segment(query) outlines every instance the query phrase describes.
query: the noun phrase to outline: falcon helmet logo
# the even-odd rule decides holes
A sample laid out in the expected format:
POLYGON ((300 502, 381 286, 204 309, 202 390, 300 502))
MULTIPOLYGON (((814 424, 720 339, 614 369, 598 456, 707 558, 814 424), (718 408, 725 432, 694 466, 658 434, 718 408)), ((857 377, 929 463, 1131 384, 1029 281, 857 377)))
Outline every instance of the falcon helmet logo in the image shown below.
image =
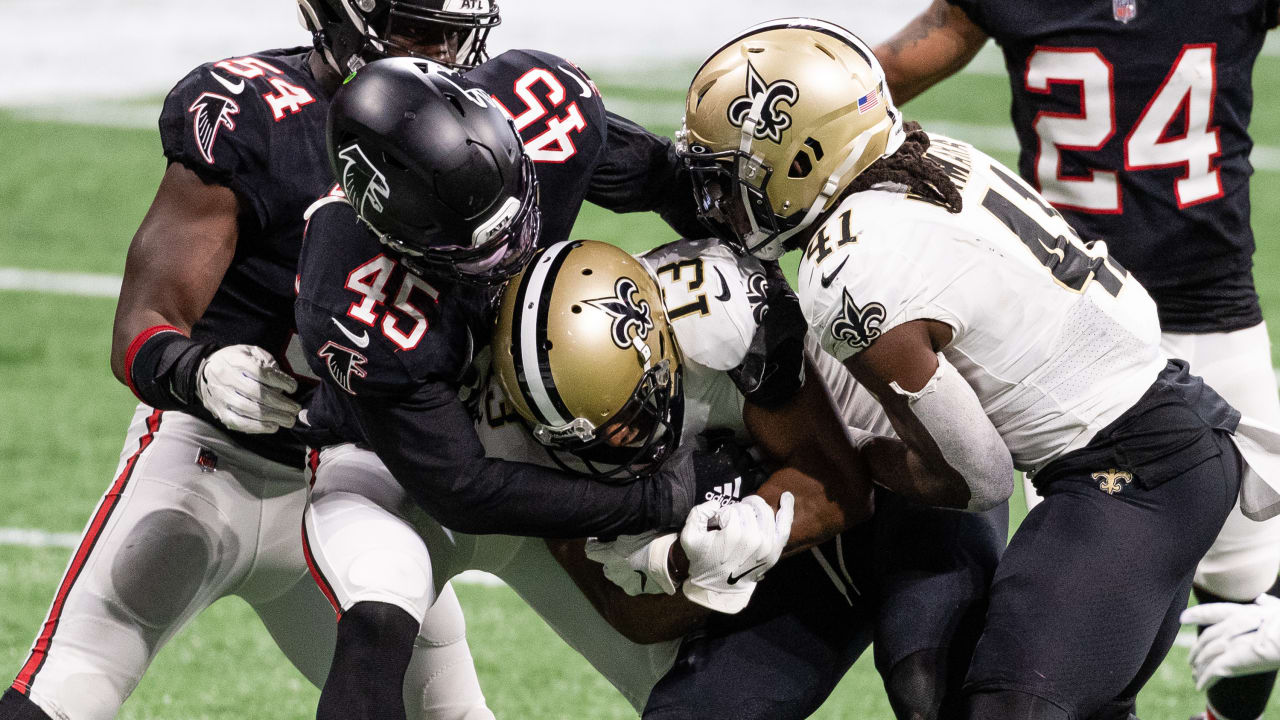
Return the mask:
POLYGON ((649 301, 635 298, 639 291, 637 284, 631 278, 623 276, 618 278, 615 284, 615 296, 586 300, 586 303, 612 316, 611 339, 619 349, 635 348, 641 355, 647 370, 651 356, 651 350, 645 341, 654 326, 649 301))
POLYGON ((368 374, 362 367, 367 363, 367 358, 361 354, 351 349, 328 340, 317 352, 318 356, 324 359, 331 376, 338 386, 350 395, 356 394, 352 387, 352 376, 363 378, 368 374))
POLYGON ((843 307, 840 315, 831 326, 833 338, 845 342, 856 351, 865 350, 881 333, 880 326, 887 316, 884 306, 877 302, 872 302, 862 307, 857 306, 845 288, 843 294, 843 307))
POLYGON ((746 94, 735 99, 730 103, 727 113, 730 123, 736 127, 741 128, 750 116, 752 110, 759 97, 762 106, 758 117, 755 121, 753 136, 757 139, 767 139, 775 143, 781 144, 783 132, 792 126, 792 116, 778 108, 779 104, 783 102, 793 105, 797 102, 799 94, 797 86, 793 82, 783 79, 768 84, 749 61, 747 71, 746 94))
POLYGON ((214 164, 213 151, 219 129, 225 126, 229 132, 235 130, 235 122, 233 116, 241 111, 235 100, 214 93, 204 92, 188 107, 188 112, 194 113, 193 129, 197 146, 203 158, 210 164, 214 164))
POLYGON ((378 213, 384 212, 383 200, 389 197, 390 189, 384 174, 376 168, 357 144, 353 143, 340 151, 337 156, 344 161, 340 179, 343 190, 361 218, 366 218, 367 207, 378 213))

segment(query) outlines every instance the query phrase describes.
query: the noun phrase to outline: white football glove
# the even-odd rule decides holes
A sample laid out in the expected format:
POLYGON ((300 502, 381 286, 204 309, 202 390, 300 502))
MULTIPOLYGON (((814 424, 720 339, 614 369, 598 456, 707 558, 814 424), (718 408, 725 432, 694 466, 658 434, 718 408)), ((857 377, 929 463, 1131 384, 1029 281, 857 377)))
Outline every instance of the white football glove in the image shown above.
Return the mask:
POLYGON ((197 374, 197 393, 202 404, 229 429, 247 433, 271 433, 294 425, 301 406, 285 394, 297 391, 297 381, 281 370, 273 357, 260 347, 248 345, 234 345, 217 350, 202 361, 197 374))
POLYGON ((777 562, 789 537, 793 517, 794 499, 790 493, 783 493, 777 514, 760 496, 752 495, 737 503, 721 507, 718 500, 705 501, 692 510, 680 535, 680 542, 690 560, 689 576, 683 585, 683 593, 691 601, 715 611, 732 614, 740 611, 747 605, 759 579, 777 562))
POLYGON ((1217 603, 1198 605, 1183 611, 1181 623, 1210 626, 1199 635, 1190 652, 1190 660, 1197 689, 1204 690, 1223 678, 1257 673, 1280 668, 1280 599, 1264 594, 1253 604, 1217 603))
POLYGON ((661 534, 654 531, 638 535, 620 536, 613 541, 603 542, 591 537, 586 544, 586 554, 588 558, 603 565, 605 576, 629 595, 650 594, 674 594, 677 588, 668 570, 668 556, 671 547, 679 537, 676 533, 661 534))

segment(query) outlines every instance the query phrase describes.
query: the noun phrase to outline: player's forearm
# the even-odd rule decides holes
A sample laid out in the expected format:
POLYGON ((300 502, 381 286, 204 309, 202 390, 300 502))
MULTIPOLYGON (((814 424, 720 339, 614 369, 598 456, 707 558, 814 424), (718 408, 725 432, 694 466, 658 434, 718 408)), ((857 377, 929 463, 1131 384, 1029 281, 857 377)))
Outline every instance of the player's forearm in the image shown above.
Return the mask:
POLYGON ((933 4, 887 41, 875 47, 873 51, 883 68, 894 102, 900 105, 916 97, 933 85, 964 67, 985 44, 986 36, 960 9, 943 0, 936 0, 933 4))
MULTIPOLYGON (((823 543, 844 531, 870 518, 874 510, 873 497, 864 473, 850 483, 845 481, 825 482, 816 479, 814 475, 790 466, 774 472, 757 493, 777 511, 782 493, 789 492, 795 497, 794 517, 784 556, 788 556, 823 543)), ((848 474, 828 474, 833 478, 848 474)))
POLYGON ((701 624, 711 612, 679 595, 647 594, 631 596, 606 578, 600 565, 588 559, 583 549, 584 541, 580 539, 568 540, 548 540, 547 544, 552 554, 574 581, 600 615, 616 630, 629 640, 639 644, 651 644, 680 638, 701 624))
POLYGON ((950 473, 940 473, 930 468, 928 463, 921 456, 900 440, 883 436, 876 436, 867 441, 860 449, 868 465, 873 482, 911 501, 926 505, 961 509, 969 503, 970 495, 963 481, 950 473))

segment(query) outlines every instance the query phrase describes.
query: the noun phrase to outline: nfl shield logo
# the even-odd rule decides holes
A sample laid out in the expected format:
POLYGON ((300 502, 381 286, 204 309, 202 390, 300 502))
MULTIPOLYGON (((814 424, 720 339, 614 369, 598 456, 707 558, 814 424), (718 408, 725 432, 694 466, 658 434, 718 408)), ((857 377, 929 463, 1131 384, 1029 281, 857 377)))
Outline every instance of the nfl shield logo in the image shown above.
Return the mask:
POLYGON ((1114 19, 1122 23, 1127 23, 1136 17, 1137 7, 1136 8, 1137 0, 1112 0, 1113 4, 1113 15, 1114 19))

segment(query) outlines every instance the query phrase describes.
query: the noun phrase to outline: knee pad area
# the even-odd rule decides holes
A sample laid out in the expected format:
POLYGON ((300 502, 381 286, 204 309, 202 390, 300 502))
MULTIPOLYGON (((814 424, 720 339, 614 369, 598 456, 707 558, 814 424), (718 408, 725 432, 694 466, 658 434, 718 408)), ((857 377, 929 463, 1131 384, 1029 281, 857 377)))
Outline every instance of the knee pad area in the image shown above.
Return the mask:
POLYGON ((971 695, 967 700, 965 717, 971 720, 1072 720, 1068 711, 1040 697, 1015 690, 1000 689, 971 695))
POLYGON ((885 678, 885 686, 889 701, 897 718, 912 720, 934 720, 941 717, 951 717, 943 713, 943 702, 947 687, 947 671, 945 655, 941 650, 931 649, 916 652, 894 665, 885 678))
POLYGON ((205 581, 215 557, 215 543, 199 520, 189 513, 175 509, 161 509, 149 513, 136 523, 116 549, 111 568, 111 580, 119 602, 141 622, 154 627, 162 627, 175 621, 196 597, 205 581))

